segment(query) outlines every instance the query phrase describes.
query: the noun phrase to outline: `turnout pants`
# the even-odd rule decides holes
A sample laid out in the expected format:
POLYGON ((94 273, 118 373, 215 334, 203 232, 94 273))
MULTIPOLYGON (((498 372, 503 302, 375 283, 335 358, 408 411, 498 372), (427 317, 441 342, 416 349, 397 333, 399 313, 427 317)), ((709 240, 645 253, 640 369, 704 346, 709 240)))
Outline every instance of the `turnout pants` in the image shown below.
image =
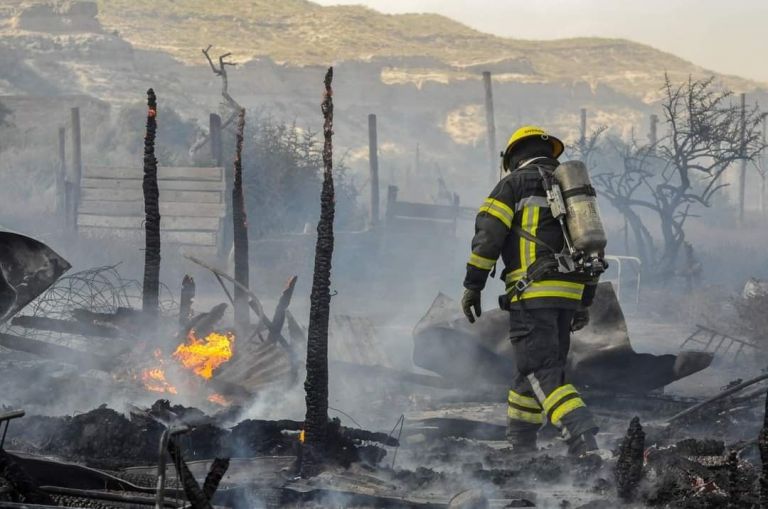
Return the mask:
POLYGON ((549 308, 533 309, 510 309, 510 337, 515 357, 515 365, 508 400, 508 439, 514 443, 528 444, 535 440, 538 429, 547 421, 559 428, 563 436, 567 440, 588 432, 595 433, 597 429, 592 416, 576 389, 565 381, 566 360, 570 346, 570 328, 574 311, 569 309, 549 308))

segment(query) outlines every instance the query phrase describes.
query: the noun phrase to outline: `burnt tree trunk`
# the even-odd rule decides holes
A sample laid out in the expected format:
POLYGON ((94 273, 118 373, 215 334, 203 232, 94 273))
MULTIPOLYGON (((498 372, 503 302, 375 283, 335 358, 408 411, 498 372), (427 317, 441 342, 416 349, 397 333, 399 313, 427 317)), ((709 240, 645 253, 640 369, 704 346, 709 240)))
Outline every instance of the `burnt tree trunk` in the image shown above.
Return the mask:
POLYGON ((247 329, 250 323, 249 295, 244 288, 249 288, 249 265, 247 221, 244 199, 242 172, 242 153, 245 123, 245 109, 241 108, 239 113, 236 138, 236 154, 234 164, 234 180, 232 194, 233 220, 234 260, 234 275, 236 280, 242 287, 236 285, 234 289, 234 307, 235 321, 242 331, 247 329))
POLYGON ((157 316, 159 309, 159 279, 161 256, 159 193, 157 178, 157 161, 155 155, 155 140, 157 125, 157 108, 156 97, 153 89, 149 89, 147 93, 148 99, 148 109, 144 150, 144 166, 143 189, 145 209, 145 262, 143 284, 143 312, 151 316, 157 316))
POLYGON ((322 186, 320 219, 318 225, 308 333, 305 391, 306 395, 305 440, 305 449, 301 468, 303 476, 311 476, 316 473, 321 461, 322 450, 326 443, 328 430, 328 334, 330 310, 330 279, 334 241, 333 224, 335 210, 332 155, 333 117, 332 83, 333 67, 327 71, 324 81, 325 93, 321 108, 324 118, 324 145, 323 149, 324 177, 322 186))
POLYGON ((192 317, 192 307, 196 292, 196 286, 193 278, 186 274, 183 278, 181 287, 179 311, 179 325, 185 327, 189 322, 192 317))

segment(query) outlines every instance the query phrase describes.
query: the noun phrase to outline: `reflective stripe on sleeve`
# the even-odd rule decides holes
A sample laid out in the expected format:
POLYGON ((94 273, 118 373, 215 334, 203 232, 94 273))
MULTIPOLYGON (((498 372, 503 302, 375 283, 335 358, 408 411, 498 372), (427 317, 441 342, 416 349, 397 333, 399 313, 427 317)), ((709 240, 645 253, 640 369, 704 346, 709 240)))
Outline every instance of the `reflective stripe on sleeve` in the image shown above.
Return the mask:
POLYGON ((468 264, 483 270, 492 270, 497 261, 492 259, 483 257, 472 252, 468 261, 468 264))
POLYGON ((499 200, 488 198, 481 207, 479 211, 487 213, 500 220, 508 229, 511 228, 514 211, 508 206, 499 200))

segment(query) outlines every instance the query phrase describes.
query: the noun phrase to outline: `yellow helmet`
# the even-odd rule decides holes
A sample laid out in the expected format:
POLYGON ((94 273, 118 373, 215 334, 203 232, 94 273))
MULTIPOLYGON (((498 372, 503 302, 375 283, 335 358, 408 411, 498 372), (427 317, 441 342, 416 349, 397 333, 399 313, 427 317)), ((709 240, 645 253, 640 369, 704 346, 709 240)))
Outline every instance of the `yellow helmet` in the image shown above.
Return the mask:
POLYGON ((503 154, 503 166, 505 170, 509 170, 510 159, 514 150, 523 140, 538 137, 544 140, 549 141, 552 147, 552 157, 557 158, 564 152, 564 145, 562 141, 555 137, 550 135, 540 127, 530 125, 526 125, 516 130, 509 139, 507 146, 503 154))

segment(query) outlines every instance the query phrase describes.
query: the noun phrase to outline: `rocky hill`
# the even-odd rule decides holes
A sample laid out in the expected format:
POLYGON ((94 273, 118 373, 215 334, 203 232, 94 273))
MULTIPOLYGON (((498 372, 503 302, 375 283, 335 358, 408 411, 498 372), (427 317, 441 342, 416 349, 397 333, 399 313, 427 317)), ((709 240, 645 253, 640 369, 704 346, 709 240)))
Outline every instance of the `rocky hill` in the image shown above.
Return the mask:
MULTIPOLYGON (((432 14, 386 15, 361 6, 321 6, 306 0, 225 0, 214 2, 203 0, 170 0, 158 8, 155 0, 99 0, 102 24, 117 31, 138 48, 161 49, 188 63, 200 63, 200 46, 212 43, 245 59, 267 57, 279 63, 294 65, 321 65, 351 61, 421 59, 421 65, 391 71, 383 77, 398 82, 417 82, 427 80, 465 79, 479 65, 496 71, 498 80, 528 83, 537 82, 587 82, 593 89, 601 84, 649 102, 656 97, 660 72, 670 72, 674 78, 710 74, 702 68, 668 53, 626 40, 586 38, 551 41, 531 41, 498 37, 476 31, 448 18, 432 14)), ((725 80, 731 88, 750 89, 756 84, 729 76, 725 80)))
MULTIPOLYGON (((438 15, 385 15, 363 7, 323 7, 306 0, 164 0, 3 0, 0 10, 0 101, 13 106, 14 133, 3 133, 4 140, 22 139, 24 144, 50 146, 60 126, 67 125, 69 106, 98 104, 92 119, 86 113, 85 126, 95 134, 104 133, 101 117, 106 104, 112 124, 127 122, 120 112, 124 106, 142 104, 147 87, 156 90, 162 109, 173 109, 206 130, 209 113, 219 111, 221 82, 210 70, 200 50, 211 44, 213 57, 229 51, 238 67, 229 67, 230 92, 241 104, 252 110, 317 131, 320 120, 318 107, 323 74, 329 63, 335 66, 337 154, 342 154, 362 189, 367 185, 367 114, 377 113, 383 182, 400 184, 403 199, 421 200, 441 177, 451 189, 478 187, 464 202, 473 203, 484 192, 490 171, 486 148, 481 71, 492 71, 499 147, 520 123, 541 123, 570 142, 578 136, 579 108, 588 108, 590 126, 606 125, 619 134, 645 136, 650 113, 659 113, 656 101, 666 72, 676 81, 713 74, 689 62, 647 46, 624 40, 578 39, 540 42, 490 36, 438 15), (55 111, 48 106, 52 96, 61 99, 55 111), (44 96, 46 100, 29 100, 29 96, 44 96)), ((750 99, 768 100, 761 84, 736 77, 717 77, 733 90, 750 92, 750 99)), ((103 164, 126 164, 124 152, 93 145, 87 158, 103 164)), ((119 126, 118 132, 142 132, 141 118, 136 125, 119 126)), ((86 143, 95 141, 86 130, 86 143)))

